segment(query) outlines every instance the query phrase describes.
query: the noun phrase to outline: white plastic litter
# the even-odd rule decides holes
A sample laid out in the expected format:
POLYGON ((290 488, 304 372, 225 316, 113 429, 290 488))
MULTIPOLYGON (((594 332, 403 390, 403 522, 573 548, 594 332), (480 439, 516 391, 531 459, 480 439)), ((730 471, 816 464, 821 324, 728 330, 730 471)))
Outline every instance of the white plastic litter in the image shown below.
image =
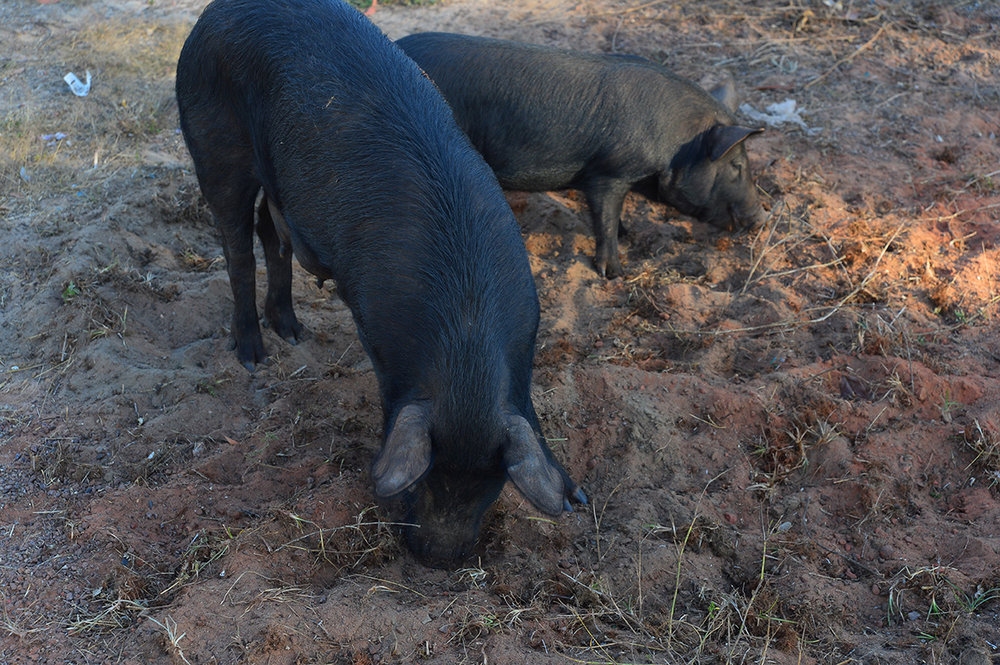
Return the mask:
POLYGON ((86 82, 81 82, 79 78, 72 72, 67 73, 64 77, 64 80, 69 86, 74 95, 82 97, 88 95, 91 85, 91 74, 88 69, 85 73, 86 78, 86 82))
POLYGON ((56 132, 52 134, 45 134, 40 136, 41 140, 46 142, 47 146, 53 146, 57 145, 59 141, 67 138, 67 134, 60 132, 56 132))
POLYGON ((741 113, 754 120, 763 122, 774 127, 787 123, 792 123, 798 125, 809 135, 815 135, 823 130, 819 127, 808 127, 796 107, 796 102, 792 99, 787 99, 782 102, 769 105, 764 112, 758 111, 748 104, 744 103, 739 108, 741 113))

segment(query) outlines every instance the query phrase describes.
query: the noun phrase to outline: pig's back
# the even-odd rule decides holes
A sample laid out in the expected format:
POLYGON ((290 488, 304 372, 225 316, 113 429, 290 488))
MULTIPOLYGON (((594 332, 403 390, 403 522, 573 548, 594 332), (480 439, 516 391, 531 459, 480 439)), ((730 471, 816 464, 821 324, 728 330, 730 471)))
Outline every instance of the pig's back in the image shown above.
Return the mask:
POLYGON ((664 155, 677 147, 670 144, 671 127, 704 118, 708 108, 714 116, 717 104, 710 94, 664 68, 641 57, 615 54, 590 54, 537 45, 445 33, 417 33, 396 42, 434 80, 453 109, 457 121, 494 170, 504 188, 552 189, 574 185, 595 172, 606 172, 637 179, 655 173, 664 155))
POLYGON ((358 11, 342 3, 321 0, 218 0, 208 7, 185 45, 197 45, 199 60, 178 73, 178 96, 211 99, 217 113, 232 114, 234 135, 246 133, 253 146, 255 175, 290 227, 334 277, 357 322, 362 339, 379 372, 392 384, 412 387, 416 378, 408 375, 415 358, 463 345, 468 338, 489 338, 505 356, 532 348, 537 320, 537 299, 520 232, 493 174, 455 124, 448 106, 421 70, 358 11))

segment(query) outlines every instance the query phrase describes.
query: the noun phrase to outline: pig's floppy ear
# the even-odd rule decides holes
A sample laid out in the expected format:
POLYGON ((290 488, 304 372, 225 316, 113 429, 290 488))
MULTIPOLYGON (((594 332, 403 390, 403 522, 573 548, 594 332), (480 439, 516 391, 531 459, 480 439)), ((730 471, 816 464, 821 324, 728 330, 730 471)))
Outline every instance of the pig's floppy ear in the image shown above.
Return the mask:
POLYGON ((383 447, 373 463, 372 472, 376 495, 380 498, 387 498, 395 495, 409 487, 422 477, 431 465, 432 454, 428 410, 424 405, 408 404, 400 410, 388 433, 383 447))
POLYGON ((542 446, 528 421, 522 416, 512 415, 507 418, 508 439, 503 450, 503 462, 508 476, 523 495, 537 508, 544 513, 555 516, 559 515, 563 512, 565 500, 565 487, 561 472, 549 459, 542 450, 542 446))
POLYGON ((751 136, 763 132, 764 128, 752 128, 735 125, 717 125, 708 131, 708 153, 710 161, 714 162, 721 158, 735 146, 751 136))

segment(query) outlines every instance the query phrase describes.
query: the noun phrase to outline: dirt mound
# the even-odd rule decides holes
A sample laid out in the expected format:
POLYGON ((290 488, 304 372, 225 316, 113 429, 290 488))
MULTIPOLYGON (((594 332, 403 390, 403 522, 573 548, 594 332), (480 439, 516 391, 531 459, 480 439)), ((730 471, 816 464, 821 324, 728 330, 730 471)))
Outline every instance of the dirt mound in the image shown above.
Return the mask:
POLYGON ((10 663, 623 662, 991 663, 1000 657, 1000 334, 996 326, 1000 297, 1000 119, 1000 9, 989 3, 795 3, 449 0, 427 4, 378 6, 373 18, 392 38, 421 30, 449 30, 648 57, 708 86, 731 76, 753 110, 794 98, 805 124, 771 128, 748 147, 770 215, 765 227, 733 237, 635 195, 625 202, 624 278, 608 282, 594 274, 587 207, 577 192, 507 195, 523 227, 542 306, 533 397, 554 452, 592 498, 591 506, 557 520, 542 519, 509 487, 490 515, 474 558, 452 571, 430 570, 413 561, 373 499, 368 469, 382 433, 376 382, 345 305, 296 266, 294 296, 307 337, 295 347, 264 330, 270 362, 250 376, 229 350, 230 293, 222 253, 179 133, 173 93, 173 64, 203 0, 9 0, 0 11, 0 229, 0 661, 10 663), (61 78, 68 71, 94 76, 90 94, 74 98, 61 78))

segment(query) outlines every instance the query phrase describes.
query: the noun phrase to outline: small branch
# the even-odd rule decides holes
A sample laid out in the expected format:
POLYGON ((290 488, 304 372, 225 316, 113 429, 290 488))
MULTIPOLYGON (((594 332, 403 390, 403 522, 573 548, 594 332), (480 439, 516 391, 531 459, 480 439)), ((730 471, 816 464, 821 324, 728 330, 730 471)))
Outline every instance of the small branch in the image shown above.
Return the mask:
POLYGON ((871 39, 857 49, 851 54, 840 60, 824 72, 804 85, 802 89, 808 89, 825 78, 840 66, 852 60, 868 48, 881 36, 885 29, 885 24, 883 24, 871 39))

